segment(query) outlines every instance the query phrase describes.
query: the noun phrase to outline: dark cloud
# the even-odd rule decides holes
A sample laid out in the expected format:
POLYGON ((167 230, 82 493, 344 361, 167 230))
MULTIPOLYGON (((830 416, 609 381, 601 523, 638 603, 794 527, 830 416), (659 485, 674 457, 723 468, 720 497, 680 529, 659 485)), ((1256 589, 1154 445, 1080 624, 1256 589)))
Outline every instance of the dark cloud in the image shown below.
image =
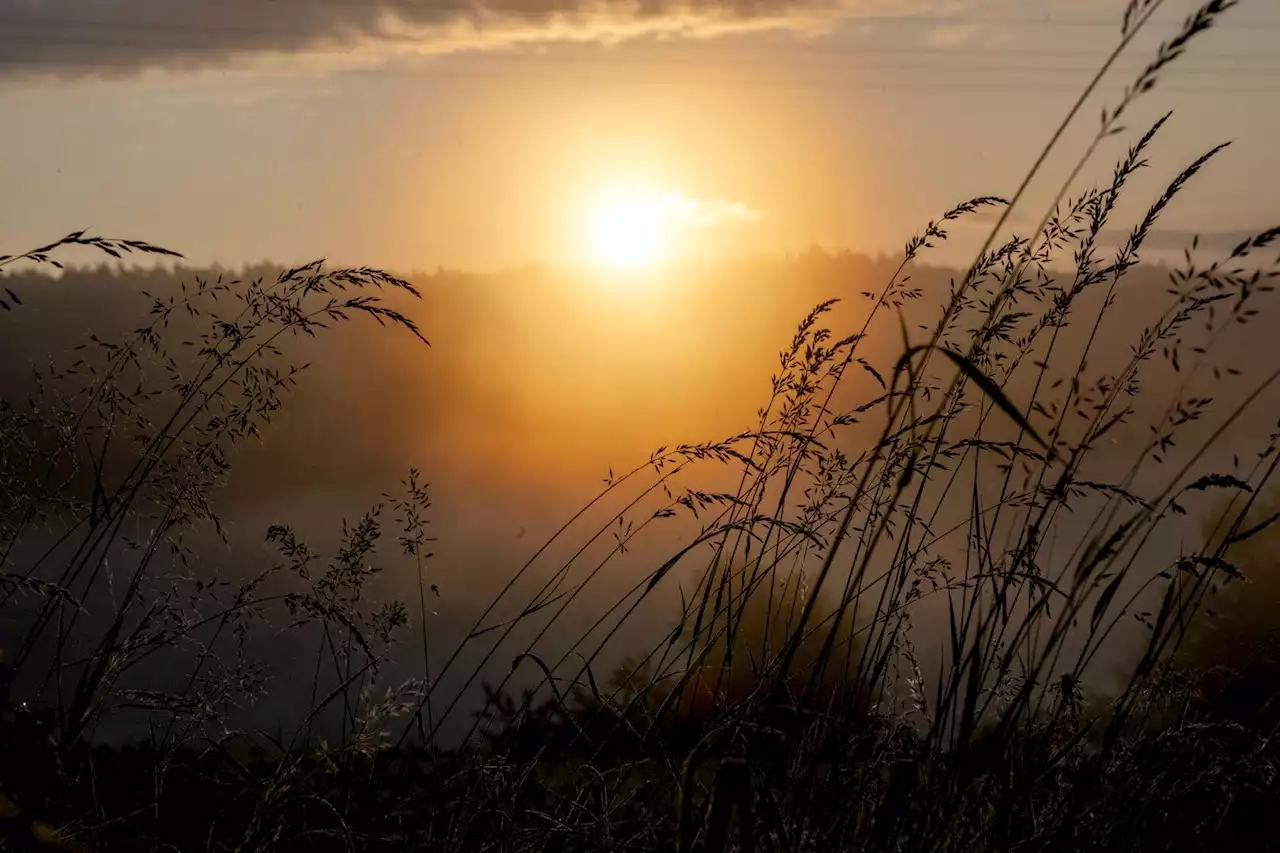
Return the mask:
POLYGON ((530 37, 553 22, 577 24, 587 33, 604 22, 637 26, 689 23, 692 27, 750 23, 834 9, 841 0, 0 0, 0 73, 123 73, 149 67, 197 67, 222 65, 244 54, 349 49, 370 43, 387 45, 421 39, 462 24, 476 35, 468 44, 483 44, 486 34, 500 41, 514 33, 530 37))

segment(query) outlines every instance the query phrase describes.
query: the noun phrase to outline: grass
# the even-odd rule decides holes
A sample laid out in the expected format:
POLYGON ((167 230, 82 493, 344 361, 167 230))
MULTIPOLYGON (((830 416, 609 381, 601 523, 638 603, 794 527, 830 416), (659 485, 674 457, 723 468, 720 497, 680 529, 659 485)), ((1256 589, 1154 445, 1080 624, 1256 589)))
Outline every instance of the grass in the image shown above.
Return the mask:
MULTIPOLYGON (((123 341, 89 340, 72 366, 35 373, 31 397, 1 407, 0 611, 22 629, 0 665, 0 826, 15 846, 113 849, 788 850, 1234 849, 1257 842, 1276 801, 1270 659, 1262 657, 1226 706, 1208 677, 1266 639, 1267 602, 1232 592, 1266 571, 1278 433, 1213 468, 1223 437, 1277 381, 1271 366, 1221 364, 1216 354, 1270 293, 1280 229, 1264 230, 1208 263, 1189 251, 1125 357, 1093 366, 1115 332, 1111 313, 1160 218, 1224 153, 1218 146, 1176 171, 1111 257, 1100 246, 1122 196, 1157 148, 1167 114, 1134 139, 1105 185, 1079 191, 1078 176, 1163 73, 1236 3, 1205 1, 1114 103, 1030 236, 1006 236, 1008 218, 1114 60, 1164 2, 1129 2, 1117 47, 1011 199, 980 197, 956 206, 906 243, 900 268, 868 301, 859 329, 829 329, 833 301, 820 304, 797 326, 754 427, 718 442, 665 448, 618 476, 513 575, 455 650, 432 650, 425 624, 436 594, 430 579, 430 492, 419 474, 344 530, 332 555, 315 552, 287 525, 266 531, 279 560, 226 579, 186 571, 193 530, 220 530, 210 500, 241 444, 266 428, 304 372, 288 342, 364 318, 426 338, 383 294, 418 295, 410 283, 377 270, 302 266, 259 281, 203 280, 155 300, 148 322, 123 341), (294 632, 316 649, 305 670, 311 709, 289 732, 237 730, 227 720, 263 691, 250 637, 263 627, 294 632), (545 638, 623 553, 655 537, 670 550, 568 648, 549 654, 545 638), (935 307, 910 272, 959 220, 995 209, 1000 214, 973 262, 935 307), (677 584, 682 606, 667 640, 604 672, 610 642, 656 593, 677 584), (479 681, 489 661, 510 654, 511 675, 486 689, 464 744, 445 748, 444 725, 471 712, 444 680, 479 681), (1090 676, 1131 625, 1145 637, 1115 694, 1086 690, 1090 676), (383 601, 373 590, 391 549, 417 572, 415 602, 383 601), (142 709, 149 736, 123 748, 94 737, 111 716, 142 709), (1164 560, 1169 533, 1203 510, 1213 521, 1199 545, 1164 560), (877 367, 862 343, 882 324, 900 333, 902 356, 877 367), (1109 437, 1139 425, 1144 440, 1121 464, 1095 461, 1109 437), (422 678, 388 686, 388 663, 420 656, 422 678), (943 623, 936 649, 918 645, 917 619, 943 623), (551 573, 534 569, 555 544, 575 555, 551 573), (847 440, 858 423, 884 423, 877 441, 847 440), (1227 602, 1236 618, 1215 621, 1204 603, 1227 602), (702 488, 696 478, 709 469, 730 487, 702 488)), ((50 264, 75 244, 113 255, 172 255, 158 246, 75 234, 0 264, 50 264)), ((33 296, 6 290, 4 322, 17 322, 33 296)))

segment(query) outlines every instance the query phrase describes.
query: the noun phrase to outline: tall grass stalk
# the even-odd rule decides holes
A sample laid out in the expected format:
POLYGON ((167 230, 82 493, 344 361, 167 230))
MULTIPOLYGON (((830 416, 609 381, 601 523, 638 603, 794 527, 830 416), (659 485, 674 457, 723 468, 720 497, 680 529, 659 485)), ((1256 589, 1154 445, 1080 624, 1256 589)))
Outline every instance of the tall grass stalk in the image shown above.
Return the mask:
MULTIPOLYGON (((1160 846, 1193 832, 1241 839, 1251 818, 1228 817, 1221 791, 1246 799, 1273 760, 1272 737, 1190 714, 1179 651, 1204 601, 1243 574, 1229 557, 1276 520, 1257 518, 1256 497, 1273 485, 1280 431, 1263 441, 1252 464, 1206 469, 1206 461, 1274 386, 1280 371, 1247 377, 1217 356, 1236 328, 1256 317, 1279 272, 1280 229, 1262 230, 1207 265, 1194 244, 1127 356, 1107 356, 1116 306, 1164 213, 1229 150, 1217 145, 1175 172, 1111 258, 1102 254, 1118 205, 1176 117, 1165 113, 1127 147, 1104 186, 1080 189, 1080 176, 1172 65, 1238 3, 1203 1, 1109 106, 1028 236, 1006 235, 1010 219, 1120 57, 1166 5, 1165 0, 1129 0, 1117 42, 1008 199, 987 195, 958 204, 912 238, 847 335, 835 328, 837 300, 820 302, 797 326, 753 427, 723 440, 661 448, 607 485, 515 571, 452 650, 430 637, 429 487, 418 472, 343 531, 335 554, 325 558, 285 524, 266 532, 280 562, 233 580, 186 574, 196 531, 222 532, 210 496, 232 465, 232 450, 268 425, 304 371, 286 345, 361 315, 426 340, 414 320, 385 303, 379 291, 419 296, 413 284, 375 269, 301 265, 267 281, 203 280, 154 301, 149 322, 120 344, 91 338, 72 367, 35 373, 32 401, 0 409, 5 468, 0 549, 0 608, 22 615, 23 636, 0 668, 3 761, 42 768, 29 780, 0 775, 0 788, 30 803, 105 847, 127 836, 157 850, 194 843, 194 829, 171 817, 172 804, 206 798, 218 808, 196 822, 208 848, 603 850, 1068 849, 1160 846), (300 630, 314 646, 308 709, 287 734, 216 729, 261 693, 265 675, 248 650, 253 625, 300 630), (998 210, 973 262, 939 295, 912 284, 913 270, 959 221, 998 210), (656 539, 671 549, 569 642, 549 652, 550 640, 623 556, 656 539), (144 755, 150 808, 130 811, 137 757, 95 745, 95 729, 114 713, 142 709, 153 716, 144 755), (622 631, 676 586, 681 603, 664 638, 611 673, 622 631), (1152 569, 1168 534, 1205 497, 1229 495, 1214 536, 1152 569), (415 577, 416 611, 370 591, 385 562, 386 507, 415 577), (1115 696, 1089 685, 1131 622, 1147 633, 1115 696), (138 673, 180 649, 195 663, 171 690, 138 686, 138 673), (383 672, 415 627, 423 677, 388 688, 383 672), (1106 439, 1146 426, 1122 464, 1097 464, 1106 439), (868 342, 885 326, 901 339, 901 356, 879 366, 868 342), (472 712, 463 745, 442 743, 446 725, 472 712), (942 621, 935 644, 921 643, 922 617, 942 621), (482 708, 467 707, 475 683, 486 691, 482 708), (492 663, 510 658, 509 670, 491 684, 492 663), (698 479, 719 474, 730 486, 721 492, 698 479), (1233 398, 1227 376, 1252 383, 1233 398)), ((174 258, 159 246, 75 234, 0 263, 50 265, 69 247, 174 258)), ((3 321, 29 309, 27 296, 6 290, 3 321)), ((12 832, 34 836, 42 822, 19 818, 12 832)))

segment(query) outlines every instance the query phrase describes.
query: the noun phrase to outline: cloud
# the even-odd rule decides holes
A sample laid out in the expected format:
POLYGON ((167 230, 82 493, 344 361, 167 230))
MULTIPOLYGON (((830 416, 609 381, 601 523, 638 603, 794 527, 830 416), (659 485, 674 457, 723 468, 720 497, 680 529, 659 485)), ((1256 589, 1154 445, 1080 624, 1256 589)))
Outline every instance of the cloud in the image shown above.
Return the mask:
POLYGON ((957 24, 945 24, 934 27, 929 31, 926 37, 927 42, 931 47, 944 48, 954 47, 970 43, 990 32, 990 28, 970 23, 959 23, 957 24))
POLYGON ((762 218, 759 212, 741 202, 707 199, 698 199, 676 192, 671 192, 661 197, 658 202, 664 218, 674 221, 686 226, 703 228, 710 227, 734 221, 749 222, 762 218))
POLYGON ((128 73, 148 68, 185 69, 223 66, 246 59, 303 54, 362 56, 468 49, 555 40, 618 40, 655 32, 711 36, 729 30, 810 26, 838 15, 846 0, 215 0, 0 0, 0 72, 69 75, 128 73))
POLYGON ((673 225, 681 229, 703 229, 734 223, 752 223, 764 217, 761 212, 742 202, 710 198, 698 198, 676 190, 660 189, 642 184, 616 183, 601 188, 593 215, 615 217, 624 222, 656 223, 663 227, 673 225))

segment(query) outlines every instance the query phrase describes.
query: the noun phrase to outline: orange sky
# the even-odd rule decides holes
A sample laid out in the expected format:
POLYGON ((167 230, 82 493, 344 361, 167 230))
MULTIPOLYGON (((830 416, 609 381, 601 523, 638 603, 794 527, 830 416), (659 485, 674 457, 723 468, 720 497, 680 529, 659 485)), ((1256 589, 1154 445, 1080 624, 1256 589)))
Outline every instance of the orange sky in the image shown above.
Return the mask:
MULTIPOLYGON (((648 16, 620 5, 604 20, 556 4, 516 4, 519 14, 476 19, 464 4, 425 0, 286 0, 265 11, 241 0, 207 6, 128 0, 108 6, 69 2, 52 11, 21 3, 0 13, 0 187, 0 228, 7 250, 85 226, 171 245, 198 261, 298 260, 324 256, 390 267, 491 269, 533 262, 592 262, 590 200, 608 183, 635 182, 701 203, 741 206, 756 215, 708 224, 682 243, 704 254, 786 251, 819 244, 892 252, 924 221, 964 197, 1009 193, 1117 33, 1123 3, 1106 0, 983 0, 967 4, 912 0, 771 4, 768 16, 728 2, 651 3, 648 16)), ((1254 176, 1280 172, 1274 102, 1280 77, 1280 6, 1257 0, 1243 3, 1132 116, 1135 126, 1174 106, 1180 108, 1158 153, 1172 169, 1225 137, 1237 143, 1191 204, 1172 210, 1166 225, 1225 231, 1280 219, 1275 193, 1259 191, 1254 176)), ((1113 95, 1194 3, 1168 0, 1151 30, 1108 82, 1113 95)), ((1092 131, 1100 103, 1088 108, 1066 149, 1092 131)), ((1121 155, 1123 136, 1098 155, 1099 171, 1121 155)), ((1148 198, 1168 172, 1160 172, 1142 190, 1148 198)), ((1067 161, 1050 161, 1056 181, 1067 161)))

